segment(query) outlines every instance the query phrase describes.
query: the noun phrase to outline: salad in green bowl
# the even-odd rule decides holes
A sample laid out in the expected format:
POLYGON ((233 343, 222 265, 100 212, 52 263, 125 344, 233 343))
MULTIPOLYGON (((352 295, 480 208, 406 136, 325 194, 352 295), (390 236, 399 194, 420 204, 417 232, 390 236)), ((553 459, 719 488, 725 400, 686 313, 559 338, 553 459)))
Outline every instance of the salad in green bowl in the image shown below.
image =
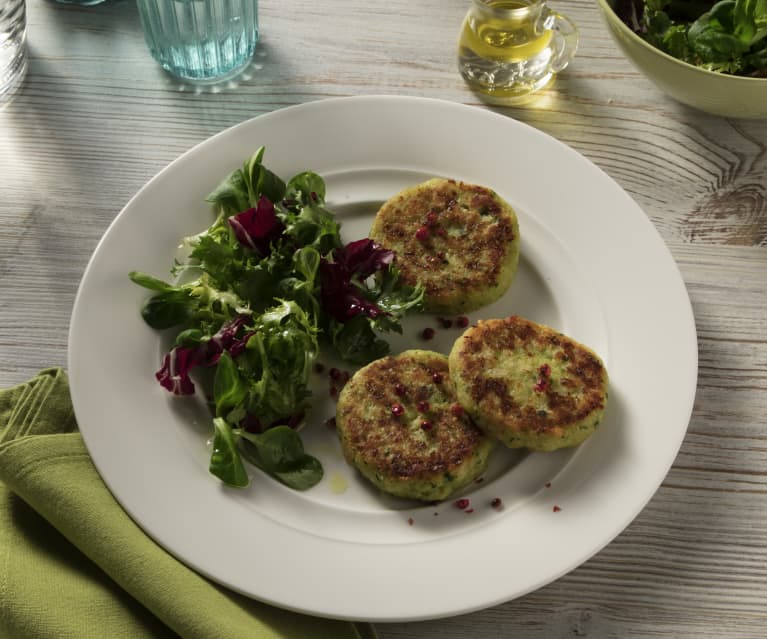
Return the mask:
POLYGON ((702 0, 615 0, 613 6, 616 13, 629 28, 646 41, 667 54, 688 63, 711 71, 734 75, 767 78, 767 0, 721 0, 717 2, 702 0))

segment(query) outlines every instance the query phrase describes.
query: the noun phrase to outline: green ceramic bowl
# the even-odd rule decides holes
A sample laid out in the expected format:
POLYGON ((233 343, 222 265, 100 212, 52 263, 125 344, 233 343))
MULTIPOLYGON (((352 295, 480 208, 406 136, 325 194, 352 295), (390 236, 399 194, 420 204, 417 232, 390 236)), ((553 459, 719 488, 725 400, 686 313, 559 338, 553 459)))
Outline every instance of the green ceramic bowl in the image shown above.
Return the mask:
POLYGON ((613 0, 597 0, 597 4, 614 39, 627 58, 651 81, 660 89, 680 102, 712 114, 735 118, 767 118, 767 78, 741 77, 716 73, 699 68, 672 57, 649 44, 633 32, 615 13, 612 8, 613 0))

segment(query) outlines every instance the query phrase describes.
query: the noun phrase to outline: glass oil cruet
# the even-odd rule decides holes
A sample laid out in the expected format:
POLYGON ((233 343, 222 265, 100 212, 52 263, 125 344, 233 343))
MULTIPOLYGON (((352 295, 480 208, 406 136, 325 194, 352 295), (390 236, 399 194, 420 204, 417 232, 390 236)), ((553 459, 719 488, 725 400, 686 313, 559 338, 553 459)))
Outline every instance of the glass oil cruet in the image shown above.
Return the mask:
POLYGON ((574 56, 578 42, 578 30, 570 19, 550 9, 544 0, 473 0, 461 28, 458 49, 458 63, 461 74, 470 86, 489 102, 512 105, 526 101, 535 92, 545 87, 557 73, 565 68, 574 56))

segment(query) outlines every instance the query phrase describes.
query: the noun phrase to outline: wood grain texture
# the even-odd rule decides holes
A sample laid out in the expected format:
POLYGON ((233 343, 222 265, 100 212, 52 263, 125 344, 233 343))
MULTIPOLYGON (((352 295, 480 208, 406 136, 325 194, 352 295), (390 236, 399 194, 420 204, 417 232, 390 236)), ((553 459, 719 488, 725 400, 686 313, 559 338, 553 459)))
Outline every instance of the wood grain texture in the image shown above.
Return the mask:
MULTIPOLYGON (((525 107, 492 109, 542 130, 576 149, 612 177, 637 201, 670 248, 689 291, 697 325, 699 345, 699 384, 689 431, 670 474, 649 504, 618 538, 576 570, 536 592, 488 610, 446 620, 378 625, 381 639, 537 638, 591 637, 595 638, 754 639, 767 636, 767 143, 767 121, 727 120, 695 111, 664 96, 623 58, 611 40, 592 0, 552 1, 580 26, 581 43, 575 60, 554 84, 525 107)), ((261 0, 260 13, 263 36, 254 62, 240 81, 214 90, 197 90, 165 75, 147 53, 133 1, 115 0, 93 8, 66 7, 47 0, 28 0, 30 65, 22 91, 0 114, 0 383, 4 387, 26 379, 45 366, 65 365, 69 318, 81 275, 98 241, 114 217, 145 182, 184 151, 225 128, 274 109, 327 97, 368 94, 400 94, 445 99, 485 108, 457 74, 454 48, 468 1, 261 0)))

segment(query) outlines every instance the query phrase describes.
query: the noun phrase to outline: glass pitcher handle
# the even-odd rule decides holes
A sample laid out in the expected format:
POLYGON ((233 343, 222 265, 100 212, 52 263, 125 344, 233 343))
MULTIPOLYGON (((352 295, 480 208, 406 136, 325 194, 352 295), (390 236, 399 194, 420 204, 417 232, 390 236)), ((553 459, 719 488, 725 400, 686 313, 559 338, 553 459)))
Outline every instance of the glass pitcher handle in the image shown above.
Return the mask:
POLYGON ((553 32, 554 46, 553 56, 550 63, 552 72, 559 72, 566 68, 576 53, 579 39, 579 34, 576 25, 567 17, 561 14, 554 12, 550 12, 547 20, 553 32))

